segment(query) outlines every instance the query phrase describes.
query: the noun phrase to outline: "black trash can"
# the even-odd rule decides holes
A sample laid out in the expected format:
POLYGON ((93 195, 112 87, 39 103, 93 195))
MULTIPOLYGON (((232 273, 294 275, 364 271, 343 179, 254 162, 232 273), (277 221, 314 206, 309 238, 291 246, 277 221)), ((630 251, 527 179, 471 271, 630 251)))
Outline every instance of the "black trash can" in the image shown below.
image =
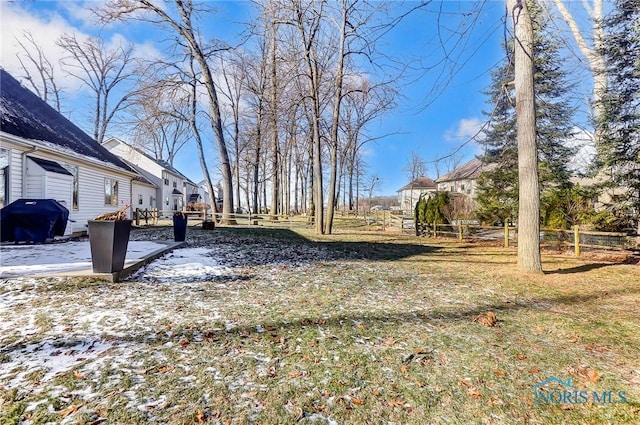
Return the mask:
POLYGON ((177 242, 181 242, 185 241, 186 236, 187 220, 187 216, 180 213, 178 213, 173 215, 174 235, 174 240, 177 242))

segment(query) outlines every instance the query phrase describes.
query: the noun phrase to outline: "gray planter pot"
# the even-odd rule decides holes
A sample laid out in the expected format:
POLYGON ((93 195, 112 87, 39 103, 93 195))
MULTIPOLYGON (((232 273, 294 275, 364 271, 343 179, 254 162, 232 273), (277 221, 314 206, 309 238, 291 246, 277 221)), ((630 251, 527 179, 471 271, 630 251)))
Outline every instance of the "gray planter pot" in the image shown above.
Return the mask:
POLYGON ((103 221, 90 220, 88 223, 88 228, 93 270, 96 273, 111 273, 123 270, 132 222, 131 220, 103 221))

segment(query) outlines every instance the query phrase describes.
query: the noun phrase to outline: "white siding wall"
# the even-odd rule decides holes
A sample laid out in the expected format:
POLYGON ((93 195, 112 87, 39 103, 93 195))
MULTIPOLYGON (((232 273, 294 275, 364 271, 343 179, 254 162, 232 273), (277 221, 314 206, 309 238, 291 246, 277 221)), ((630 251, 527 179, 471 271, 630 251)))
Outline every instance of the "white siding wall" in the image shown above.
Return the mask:
POLYGON ((129 177, 84 165, 79 169, 79 201, 78 210, 73 212, 73 219, 77 222, 73 223, 73 232, 86 231, 88 221, 102 214, 115 211, 119 209, 130 202, 131 198, 131 181, 129 177), (118 205, 105 205, 104 200, 105 196, 104 192, 105 178, 117 179, 118 183, 118 205))
POLYGON ((72 202, 73 180, 73 176, 55 173, 46 173, 45 182, 45 196, 49 199, 54 199, 63 204, 67 209, 72 210, 72 202))
POLYGON ((132 191, 132 208, 134 209, 139 208, 143 210, 148 209, 156 208, 158 201, 156 198, 155 203, 156 204, 150 205, 150 197, 157 198, 157 191, 155 187, 150 187, 150 186, 137 183, 134 180, 132 191), (139 203, 139 195, 142 195, 143 202, 141 206, 139 203))
POLYGON ((27 175, 27 183, 26 192, 24 198, 37 199, 41 199, 45 197, 45 175, 27 175))
POLYGON ((21 156, 22 151, 17 149, 12 148, 10 151, 10 155, 9 186, 10 186, 8 203, 15 201, 23 197, 22 194, 22 154, 21 156))

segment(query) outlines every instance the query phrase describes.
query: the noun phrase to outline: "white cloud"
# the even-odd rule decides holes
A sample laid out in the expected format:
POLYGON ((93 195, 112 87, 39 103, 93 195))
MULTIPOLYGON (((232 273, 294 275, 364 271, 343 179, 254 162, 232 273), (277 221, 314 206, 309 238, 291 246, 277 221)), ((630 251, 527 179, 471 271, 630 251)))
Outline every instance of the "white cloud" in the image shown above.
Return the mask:
MULTIPOLYGON (((55 43, 64 34, 73 34, 81 41, 93 35, 75 26, 60 13, 29 10, 22 7, 20 3, 13 3, 0 2, 0 22, 2 26, 2 41, 0 54, 2 67, 19 80, 25 74, 16 55, 21 55, 25 64, 31 67, 29 71, 35 74, 35 67, 23 58, 27 58, 15 38, 22 40, 25 31, 29 31, 47 59, 52 63, 55 69, 54 77, 63 92, 72 93, 82 89, 82 84, 77 78, 69 78, 60 67, 60 60, 67 55, 64 50, 55 43)), ((61 2, 59 10, 69 12, 72 20, 77 22, 77 24, 90 30, 91 12, 83 2, 61 2)), ((146 40, 139 43, 134 43, 135 56, 149 60, 161 59, 164 55, 151 40, 146 40)), ((130 43, 129 39, 118 33, 113 33, 105 42, 105 48, 111 49, 121 45, 126 45, 130 43)))
POLYGON ((485 124, 485 121, 478 118, 473 117, 471 118, 464 118, 459 121, 455 127, 446 131, 444 135, 444 140, 451 142, 463 142, 475 136, 477 138, 479 132, 485 124))
POLYGON ((93 28, 96 24, 96 17, 91 9, 92 5, 88 4, 90 2, 78 1, 67 1, 58 2, 60 8, 64 9, 70 18, 82 26, 82 28, 93 28))
MULTIPOLYGON (((66 78, 59 65, 59 61, 64 55, 64 50, 56 45, 56 41, 62 34, 77 32, 60 14, 52 13, 47 16, 39 15, 21 8, 19 3, 9 3, 3 2, 0 6, 0 22, 2 26, 2 48, 0 56, 3 68, 17 78, 25 76, 17 56, 19 54, 24 58, 24 52, 17 43, 16 38, 21 40, 25 31, 30 32, 33 38, 55 69, 54 76, 58 82, 63 81, 63 89, 77 89, 81 84, 73 79, 66 78)), ((35 72, 34 66, 29 72, 35 72)), ((29 61, 24 61, 26 65, 29 61)))

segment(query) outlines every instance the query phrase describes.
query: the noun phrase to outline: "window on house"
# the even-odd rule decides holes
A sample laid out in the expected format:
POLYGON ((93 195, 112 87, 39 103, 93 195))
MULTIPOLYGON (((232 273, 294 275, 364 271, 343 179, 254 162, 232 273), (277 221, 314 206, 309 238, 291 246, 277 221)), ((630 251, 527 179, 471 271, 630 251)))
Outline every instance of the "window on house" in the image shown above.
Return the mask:
POLYGON ((104 192, 105 190, 105 205, 113 205, 118 206, 118 182, 116 179, 112 179, 106 178, 105 181, 104 192))
POLYGON ((9 150, 0 148, 0 208, 4 207, 8 203, 9 199, 9 150))
POLYGON ((72 189, 72 206, 73 210, 79 210, 79 167, 75 165, 69 164, 62 164, 63 167, 72 174, 73 178, 72 189))
POLYGON ((168 186, 169 184, 169 179, 165 177, 164 180, 164 185, 168 186))
POLYGON ((177 183, 174 179, 173 183, 173 187, 176 188, 177 188, 177 183))
POLYGON ((138 196, 138 203, 139 205, 143 205, 143 196, 144 195, 140 194, 138 196))
POLYGON ((165 205, 168 206, 169 204, 169 197, 166 197, 165 200, 165 205))
POLYGON ((155 197, 151 196, 150 195, 149 202, 149 207, 152 208, 154 207, 155 199, 155 197))

